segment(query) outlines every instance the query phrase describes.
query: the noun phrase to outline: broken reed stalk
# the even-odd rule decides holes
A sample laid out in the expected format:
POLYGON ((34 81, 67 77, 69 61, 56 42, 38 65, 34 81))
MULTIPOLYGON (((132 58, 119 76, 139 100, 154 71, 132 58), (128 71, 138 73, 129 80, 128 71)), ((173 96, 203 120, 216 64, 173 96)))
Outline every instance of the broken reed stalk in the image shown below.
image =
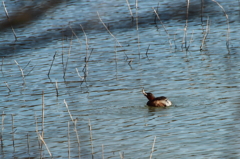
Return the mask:
POLYGON ((217 1, 213 0, 212 1, 214 2, 221 8, 226 18, 227 28, 227 34, 226 41, 226 45, 228 52, 229 55, 230 53, 230 47, 229 49, 230 41, 230 34, 229 36, 230 32, 230 28, 228 16, 226 13, 226 12, 222 6, 223 5, 220 5, 217 1))
POLYGON ((68 158, 70 159, 71 158, 70 151, 70 124, 68 120, 68 158))
POLYGON ((14 60, 18 67, 21 72, 23 81, 23 85, 25 85, 25 79, 24 74, 22 69, 16 60, 14 60))
POLYGON ((93 159, 93 155, 94 151, 93 148, 92 135, 92 129, 90 119, 89 120, 89 124, 88 122, 90 136, 91 145, 92 151, 92 157, 93 159))
POLYGON ((155 135, 154 141, 152 147, 152 149, 150 155, 150 159, 152 159, 152 155, 154 151, 154 147, 156 139, 156 137, 155 135))
POLYGON ((70 117, 73 123, 74 124, 75 124, 69 109, 67 103, 65 99, 64 98, 64 102, 67 109, 70 117))
POLYGON ((15 152, 15 142, 14 139, 15 141, 14 132, 15 134, 14 127, 14 118, 13 114, 11 114, 12 120, 12 137, 13 147, 14 151, 12 152, 15 152))
POLYGON ((56 94, 58 98, 59 92, 58 94, 58 89, 57 78, 55 84, 56 94))
MULTIPOLYGON (((10 19, 5 5, 4 1, 2 1, 5 12, 6 15, 9 22, 10 22, 10 19)), ((17 41, 17 37, 13 27, 11 24, 11 28, 15 38, 15 41, 17 41)))
MULTIPOLYGON (((110 35, 111 35, 121 48, 123 48, 123 47, 117 39, 110 31, 103 21, 102 20, 98 12, 97 12, 99 19, 110 35)), ((125 54, 125 50, 124 53, 127 59, 128 59, 128 57, 126 53, 125 54)))
POLYGON ((64 70, 64 74, 63 77, 65 81, 65 77, 68 64, 68 60, 69 60, 72 46, 72 43, 73 33, 70 40, 70 45, 69 43, 70 46, 69 47, 67 59, 66 64, 64 70))
POLYGON ((78 149, 79 159, 81 158, 80 149, 81 151, 80 146, 80 141, 77 129, 76 127, 77 123, 77 119, 75 119, 74 124, 74 131, 75 131, 78 143, 78 149))
POLYGON ((102 159, 104 159, 104 145, 102 143, 102 159))
POLYGON ((48 75, 49 80, 50 79, 50 75, 49 77, 50 73, 50 72, 54 62, 57 51, 55 51, 55 53, 53 57, 52 64, 51 62, 50 68, 47 75, 48 75))
POLYGON ((205 31, 202 41, 200 48, 200 51, 202 51, 204 46, 205 41, 208 35, 210 30, 209 17, 208 17, 205 31))
POLYGON ((9 91, 10 93, 11 91, 11 90, 7 82, 4 82, 6 85, 9 91))
POLYGON ((128 6, 129 11, 131 16, 132 22, 134 19, 131 9, 130 5, 128 0, 126 0, 126 2, 128 6))
POLYGON ((171 43, 170 36, 166 28, 160 18, 157 12, 154 8, 154 7, 151 8, 155 11, 154 12, 156 15, 161 24, 164 29, 164 30, 168 37, 168 41, 171 49, 172 44, 171 43))
POLYGON ((53 158, 53 157, 46 143, 41 135, 42 134, 38 134, 39 137, 41 141, 45 146, 48 152, 50 157, 53 158))

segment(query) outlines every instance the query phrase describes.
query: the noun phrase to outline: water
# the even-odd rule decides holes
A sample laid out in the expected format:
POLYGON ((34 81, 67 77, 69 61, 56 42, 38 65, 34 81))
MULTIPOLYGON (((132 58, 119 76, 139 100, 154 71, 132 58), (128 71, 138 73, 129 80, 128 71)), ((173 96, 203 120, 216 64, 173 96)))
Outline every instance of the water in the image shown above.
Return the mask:
MULTIPOLYGON (((40 154, 36 129, 41 133, 42 123, 42 106, 44 93, 44 140, 54 158, 67 158, 69 149, 71 158, 78 158, 79 154, 78 143, 71 118, 64 102, 65 99, 73 119, 77 119, 76 127, 80 142, 80 158, 87 158, 97 158, 114 158, 118 158, 122 155, 126 158, 149 158, 155 137, 154 150, 152 158, 239 158, 240 139, 239 132, 240 126, 239 115, 240 111, 239 104, 239 55, 238 38, 239 14, 237 1, 219 2, 224 8, 229 17, 230 23, 230 55, 226 47, 227 26, 226 19, 221 10, 215 2, 205 2, 203 26, 200 17, 200 1, 190 1, 187 41, 188 51, 184 47, 183 40, 186 17, 186 4, 175 1, 161 1, 159 11, 163 23, 169 35, 167 35, 160 22, 154 24, 154 13, 152 7, 157 8, 159 1, 138 1, 138 32, 136 28, 136 23, 132 22, 126 2, 120 1, 108 2, 66 1, 50 10, 37 20, 25 25, 16 27, 15 31, 20 39, 15 43, 11 30, 1 33, 1 79, 2 83, 0 88, 2 119, 1 129, 3 145, 1 149, 1 158, 39 158, 40 154), (147 99, 140 93, 143 87, 157 96, 166 95, 172 102, 174 106, 167 108, 153 108, 145 106, 147 99), (203 51, 199 52, 208 16, 210 28, 203 51), (86 64, 85 60, 86 56, 90 59, 87 64, 87 82, 82 82, 76 71, 76 67, 82 77, 84 75, 83 69, 86 64), (97 11, 114 36, 110 35, 98 18, 97 11), (25 76, 24 80, 16 63, 17 61, 25 76), (48 73, 53 60, 53 64, 48 78, 48 73), (56 91, 56 81, 58 85, 58 97, 56 91), (84 28, 85 36, 79 24, 84 28), (67 65, 65 77, 63 72, 67 65), (4 82, 8 84, 10 92, 4 82), (92 130, 89 132, 89 124, 92 130), (55 61, 53 57, 56 52, 55 61), (12 114, 14 121, 12 125, 12 114), (77 36, 73 34, 72 29, 77 36), (86 46, 86 37, 88 41, 86 46)), ((17 10, 16 6, 32 5, 28 0, 20 4, 16 1, 5 2, 9 12, 17 10)), ((132 11, 136 16, 135 2, 129 1, 132 11)), ((44 145, 44 150, 41 154, 45 157, 50 157, 44 145)))

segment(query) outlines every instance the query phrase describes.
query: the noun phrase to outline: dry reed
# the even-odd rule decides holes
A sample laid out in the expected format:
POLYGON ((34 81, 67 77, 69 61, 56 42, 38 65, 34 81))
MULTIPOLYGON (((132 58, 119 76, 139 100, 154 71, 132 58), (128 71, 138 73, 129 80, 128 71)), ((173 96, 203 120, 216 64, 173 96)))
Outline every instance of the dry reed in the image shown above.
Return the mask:
POLYGON ((204 46, 205 41, 209 33, 210 29, 209 17, 208 16, 205 32, 204 30, 204 34, 200 48, 200 51, 202 51, 204 46))
MULTIPOLYGON (((102 20, 98 12, 97 12, 99 19, 110 35, 111 35, 121 48, 123 48, 123 47, 118 40, 111 32, 102 20)), ((125 54, 125 50, 124 53, 127 59, 128 59, 128 57, 126 53, 125 54)))
POLYGON ((156 135, 153 142, 152 149, 150 155, 150 159, 152 159, 152 155, 154 151, 154 147, 156 140, 156 135))
POLYGON ((16 60, 14 60, 18 67, 21 72, 23 83, 24 86, 25 84, 25 79, 24 74, 22 69, 16 60))
MULTIPOLYGON (((5 11, 5 13, 9 22, 10 22, 10 19, 5 5, 4 1, 2 1, 3 6, 5 11)), ((11 24, 11 28, 15 38, 15 41, 17 41, 17 37, 13 27, 11 24)))
POLYGON ((74 130, 76 134, 78 145, 78 151, 79 159, 81 158, 80 155, 81 155, 80 152, 81 148, 80 150, 80 141, 77 129, 76 127, 77 123, 77 119, 75 119, 74 122, 74 130))
POLYGON ((220 5, 217 1, 213 0, 212 1, 214 2, 221 8, 226 18, 227 28, 226 44, 226 45, 228 52, 229 55, 230 53, 230 47, 229 49, 230 41, 230 28, 228 16, 226 13, 225 9, 221 6, 223 5, 220 5))
POLYGON ((92 135, 92 130, 90 118, 88 124, 89 128, 90 138, 92 153, 92 159, 93 157, 94 152, 93 148, 92 135))

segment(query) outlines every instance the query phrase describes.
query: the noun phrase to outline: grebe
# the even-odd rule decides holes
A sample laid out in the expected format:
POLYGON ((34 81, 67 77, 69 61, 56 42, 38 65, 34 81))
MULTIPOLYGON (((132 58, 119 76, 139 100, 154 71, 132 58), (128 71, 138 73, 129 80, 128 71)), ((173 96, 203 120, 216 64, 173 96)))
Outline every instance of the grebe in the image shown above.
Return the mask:
POLYGON ((171 101, 167 99, 167 98, 163 96, 155 98, 155 96, 151 93, 147 93, 143 90, 145 89, 142 89, 142 93, 147 97, 149 101, 147 103, 148 106, 161 107, 171 106, 172 105, 171 101))

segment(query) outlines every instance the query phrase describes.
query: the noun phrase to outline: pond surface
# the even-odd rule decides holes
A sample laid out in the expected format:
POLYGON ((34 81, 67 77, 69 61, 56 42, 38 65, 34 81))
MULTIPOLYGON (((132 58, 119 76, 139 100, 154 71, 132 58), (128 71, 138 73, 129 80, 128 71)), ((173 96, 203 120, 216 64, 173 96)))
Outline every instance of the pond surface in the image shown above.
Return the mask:
MULTIPOLYGON (((138 1, 138 10, 134 1, 129 1, 131 11, 136 18, 132 21, 130 12, 126 1, 71 1, 63 2, 49 10, 36 20, 14 27, 18 40, 14 39, 11 29, 1 32, 0 38, 1 58, 0 62, 1 78, 0 97, 2 117, 1 128, 2 142, 0 154, 1 158, 50 158, 47 148, 54 158, 149 158, 151 154, 153 158, 240 158, 240 102, 239 87, 240 83, 239 26, 239 1, 218 1, 223 7, 228 15, 230 28, 229 33, 226 18, 222 10, 216 3, 211 1, 205 2, 201 22, 201 1, 190 1, 189 15, 186 28, 186 3, 177 1, 138 1), (166 108, 155 108, 146 106, 147 99, 140 93, 143 87, 147 92, 151 92, 157 96, 166 96, 172 101, 173 106, 166 108), (155 14, 153 8, 158 11, 161 21, 154 22, 155 14), (42 150, 39 146, 40 140, 38 134, 43 135, 44 143, 42 150), (207 35, 202 52, 200 48, 204 35, 207 35), (230 41, 228 50, 226 44, 228 34, 230 41), (110 32, 105 28, 102 22, 107 26, 110 32), (44 113, 44 123, 41 117, 44 113), (42 132, 42 122, 45 126, 42 132)), ((17 1, 4 2, 10 15, 21 8, 33 5, 37 8, 40 3, 25 0, 21 2, 17 1)), ((6 20, 3 6, 0 19, 6 20)))

